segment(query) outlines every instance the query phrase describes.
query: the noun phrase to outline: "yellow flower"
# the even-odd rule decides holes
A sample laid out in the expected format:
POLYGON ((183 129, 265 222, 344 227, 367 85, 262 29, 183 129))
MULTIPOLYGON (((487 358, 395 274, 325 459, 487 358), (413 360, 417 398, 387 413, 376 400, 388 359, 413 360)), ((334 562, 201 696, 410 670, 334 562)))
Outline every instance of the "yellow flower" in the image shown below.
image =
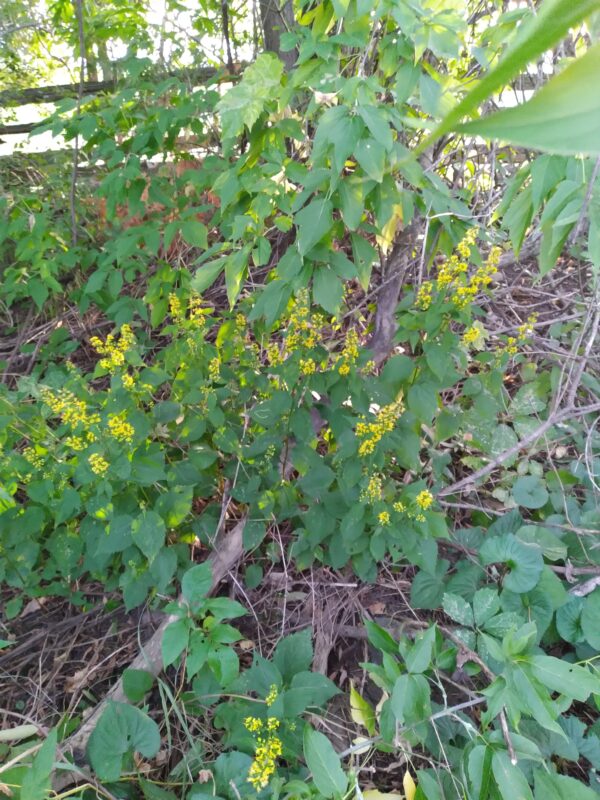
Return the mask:
POLYGON ((42 456, 36 451, 34 447, 29 446, 24 449, 22 454, 28 463, 37 468, 41 468, 44 464, 44 460, 42 456))
POLYGON ((91 470, 97 475, 102 476, 108 469, 109 465, 107 461, 101 456, 96 453, 90 456, 88 460, 91 470))
POLYGON ((357 437, 363 440, 359 446, 358 452, 360 456, 368 455, 374 452, 376 446, 386 433, 390 432, 394 429, 397 418, 404 412, 404 405, 401 399, 399 399, 379 410, 374 421, 368 423, 364 417, 356 426, 356 433, 357 437))
POLYGON ((64 441, 65 445, 75 451, 81 451, 85 448, 86 444, 80 436, 69 436, 64 441))
POLYGON ((125 361, 125 354, 132 349, 136 342, 135 335, 128 324, 124 324, 121 329, 118 342, 113 334, 109 334, 104 342, 98 337, 91 337, 90 343, 99 355, 105 356, 99 362, 101 367, 109 372, 113 372, 124 365, 125 361))
POLYGON ((210 380, 214 382, 220 379, 220 365, 221 367, 220 357, 216 356, 209 361, 208 372, 210 380))
POLYGON ((271 684, 269 692, 265 700, 266 705, 269 706, 273 705, 279 694, 278 689, 276 684, 271 684))
POLYGON ((382 499, 382 479, 381 475, 374 473, 370 478, 367 486, 360 495, 361 502, 365 502, 376 503, 382 499))
POLYGON ((416 504, 422 509, 426 510, 432 505, 433 501, 433 496, 428 490, 424 490, 419 493, 415 499, 416 504))
POLYGON ((131 390, 134 388, 135 382, 133 376, 127 373, 126 373, 121 376, 121 380, 123 385, 125 389, 131 390))
POLYGON ((248 775, 248 780, 257 791, 266 787, 276 768, 276 761, 282 754, 282 743, 279 737, 275 735, 271 735, 265 739, 259 738, 254 759, 250 767, 248 775))
POLYGON ((307 376, 314 374, 316 371, 316 366, 315 361, 311 358, 307 359, 300 359, 300 369, 301 373, 307 376))
POLYGON ((398 501, 393 504, 393 508, 396 512, 401 513, 405 512, 406 510, 406 506, 400 501, 398 501))
POLYGON ((378 513, 378 517, 379 523, 383 526, 387 526, 390 522, 390 516, 389 512, 385 511, 378 513))
POLYGON ((110 435, 118 441, 130 443, 132 442, 135 434, 135 428, 126 420, 124 411, 121 414, 117 415, 113 414, 108 417, 108 426, 110 435))
POLYGON ((248 731, 255 733, 262 730, 263 724, 262 720, 255 717, 250 716, 244 719, 244 725, 248 731))
POLYGON ((430 281, 424 281, 417 294, 416 305, 421 310, 427 310, 431 304, 432 298, 433 283, 430 281))

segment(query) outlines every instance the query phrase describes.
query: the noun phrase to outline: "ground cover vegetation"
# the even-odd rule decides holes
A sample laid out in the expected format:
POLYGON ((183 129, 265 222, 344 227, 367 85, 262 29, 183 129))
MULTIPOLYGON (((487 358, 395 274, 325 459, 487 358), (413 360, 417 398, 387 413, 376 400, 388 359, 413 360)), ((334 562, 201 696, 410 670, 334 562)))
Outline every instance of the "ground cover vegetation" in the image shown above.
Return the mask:
POLYGON ((597 0, 525 2, 494 0, 329 0, 309 3, 145 3, 2 0, 0 25, 1 137, 32 136, 0 158, 1 380, 0 390, 0 687, 0 794, 18 800, 77 797, 134 800, 277 798, 589 800, 600 795, 600 454, 599 273, 600 265, 600 4, 597 0), (42 135, 52 148, 32 153, 42 135), (27 105, 36 122, 17 116, 27 105))

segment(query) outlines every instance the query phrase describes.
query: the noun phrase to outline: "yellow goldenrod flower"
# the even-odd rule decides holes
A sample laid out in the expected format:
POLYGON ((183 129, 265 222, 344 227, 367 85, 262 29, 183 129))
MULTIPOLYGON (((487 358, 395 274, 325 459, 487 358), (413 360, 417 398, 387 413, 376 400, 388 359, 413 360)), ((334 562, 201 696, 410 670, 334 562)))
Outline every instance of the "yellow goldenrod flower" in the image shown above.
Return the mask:
POLYGON ((98 337, 92 337, 89 342, 99 355, 105 356, 99 362, 101 367, 109 372, 113 372, 117 369, 125 364, 125 354, 132 349, 136 342, 135 335, 129 324, 125 324, 121 327, 119 340, 117 341, 113 334, 109 334, 104 342, 98 337))
POLYGON ((255 733, 262 730, 263 724, 262 720, 255 717, 250 716, 244 719, 244 725, 248 731, 255 733))
POLYGON ((124 411, 123 413, 117 415, 113 414, 108 416, 108 426, 110 435, 118 441, 129 443, 132 443, 135 433, 135 428, 126 420, 124 411))
POLYGON ((433 283, 430 281, 424 281, 417 294, 416 305, 421 310, 427 310, 431 304, 432 300, 433 283))
POLYGON ((257 791, 266 787, 276 768, 276 761, 282 754, 282 743, 279 737, 275 735, 271 735, 265 739, 259 738, 254 759, 250 767, 248 775, 248 780, 257 791))
POLYGON ((316 371, 316 366, 315 361, 311 358, 307 359, 301 359, 299 364, 300 368, 300 372, 304 375, 308 376, 314 374, 316 371))
POLYGON ((361 493, 360 498, 361 502, 368 502, 373 504, 382 500, 382 479, 381 475, 374 473, 370 478, 367 486, 361 493))
POLYGON ((210 360, 208 367, 208 373, 210 380, 214 382, 220 379, 220 371, 221 363, 220 358, 217 356, 210 360))
POLYGON ((132 390, 135 385, 134 377, 127 373, 126 373, 121 376, 121 380, 124 387, 128 390, 132 390))
POLYGON ((406 506, 401 501, 397 501, 393 504, 393 508, 396 512, 401 513, 402 513, 406 511, 406 506))
POLYGON ((390 522, 390 516, 389 512, 385 511, 378 513, 378 520, 381 525, 384 526, 388 525, 390 522))
POLYGON ((29 446, 23 450, 22 454, 28 463, 37 468, 41 468, 44 463, 44 458, 33 447, 29 446))
POLYGON ((423 510, 427 510, 431 506, 433 502, 433 496, 428 490, 424 490, 419 493, 415 499, 416 504, 423 510))
POLYGON ((379 410, 374 421, 368 423, 364 417, 356 426, 356 435, 363 440, 359 446, 358 452, 360 456, 368 455, 374 452, 376 446, 386 433, 390 432, 394 429, 397 418, 404 412, 404 406, 403 401, 399 399, 379 410))
POLYGON ((81 451, 85 448, 86 444, 80 436, 70 436, 65 439, 64 444, 71 449, 75 451, 81 451))
POLYGON ((271 684, 269 692, 265 700, 266 705, 269 706, 273 705, 279 694, 278 689, 276 684, 271 684))
POLYGON ((101 476, 108 470, 109 464, 100 454, 94 453, 89 457, 88 461, 91 469, 94 474, 101 476))

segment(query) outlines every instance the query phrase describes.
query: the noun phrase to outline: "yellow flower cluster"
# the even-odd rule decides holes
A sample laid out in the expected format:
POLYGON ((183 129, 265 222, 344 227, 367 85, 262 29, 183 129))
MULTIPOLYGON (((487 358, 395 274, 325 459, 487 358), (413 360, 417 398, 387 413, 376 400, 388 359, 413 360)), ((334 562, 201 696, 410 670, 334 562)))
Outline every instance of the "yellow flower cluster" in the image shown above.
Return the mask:
POLYGON ((345 344, 339 359, 340 363, 338 369, 339 374, 343 376, 349 374, 351 368, 357 361, 359 354, 359 339, 358 335, 354 329, 349 329, 346 335, 345 344))
POLYGON ((472 326, 464 332, 462 339, 463 343, 467 345, 473 344, 478 341, 481 332, 477 327, 472 326))
POLYGON ((39 468, 43 467, 44 462, 44 458, 33 447, 29 446, 24 449, 22 454, 26 461, 34 467, 39 468))
POLYGON ((419 508, 423 510, 427 510, 432 504, 434 499, 432 494, 427 490, 423 490, 416 496, 415 501, 419 508))
POLYGON ((221 363, 220 358, 217 356, 210 360, 208 367, 208 371, 209 379, 213 382, 219 380, 220 376, 220 371, 221 363))
POLYGON ((398 513, 403 513, 406 511, 406 507, 404 503, 400 501, 396 501, 393 505, 393 509, 398 513))
POLYGON ((433 297, 434 291, 441 292, 451 291, 451 301, 460 308, 464 308, 472 302, 481 290, 489 285, 497 271, 501 250, 497 247, 492 248, 484 265, 478 268, 472 276, 468 277, 468 263, 476 237, 476 231, 473 227, 456 247, 456 253, 452 254, 440 267, 435 281, 424 281, 417 294, 416 305, 420 310, 426 310, 430 307, 433 297))
POLYGON ((266 356, 271 366, 275 366, 280 365, 284 361, 283 357, 281 353, 280 346, 275 342, 271 342, 266 345, 265 352, 266 356))
POLYGON ((367 487, 361 492, 360 499, 361 502, 368 502, 373 504, 382 500, 382 478, 380 474, 374 473, 370 478, 367 487))
POLYGON ((387 526, 390 522, 390 516, 389 512, 385 511, 378 513, 378 519, 379 523, 383 526, 387 526))
POLYGON ((526 322, 521 325, 517 327, 518 339, 520 343, 524 343, 529 337, 533 335, 534 330, 534 326, 537 321, 538 316, 535 312, 527 318, 526 322))
POLYGON ((400 398, 392 403, 380 409, 377 414, 374 421, 368 423, 364 417, 358 423, 356 429, 356 435, 361 441, 358 452, 360 456, 368 455, 374 452, 376 446, 386 433, 390 432, 394 429, 396 421, 404 410, 404 404, 400 398))
POLYGON ((99 355, 105 356, 99 362, 101 367, 109 372, 113 372, 117 369, 125 364, 125 354, 135 345, 136 341, 135 336, 131 328, 128 324, 124 324, 121 329, 118 341, 111 333, 104 342, 98 337, 92 337, 89 342, 99 355))
POLYGON ((67 437, 65 438, 64 443, 66 446, 75 451, 82 451, 88 444, 93 443, 96 439, 95 434, 91 431, 86 431, 85 437, 76 435, 67 437))
POLYGON ((276 761, 282 754, 282 743, 277 733, 280 723, 275 717, 269 717, 266 722, 254 717, 247 717, 244 721, 244 725, 250 732, 259 734, 266 731, 267 736, 257 735, 257 745, 254 759, 249 769, 248 780, 257 791, 266 787, 276 768, 276 761))
POLYGON ((43 401, 51 410, 55 416, 59 416, 64 423, 74 428, 80 425, 87 427, 97 423, 101 420, 98 414, 89 414, 86 402, 77 398, 73 393, 68 390, 61 389, 56 393, 49 389, 44 387, 41 391, 41 397, 43 401))
POLYGON ((290 353, 302 347, 310 349, 318 345, 321 330, 325 324, 325 319, 322 314, 318 313, 311 315, 309 305, 309 297, 307 289, 302 289, 298 294, 293 304, 288 321, 288 330, 286 338, 286 348, 290 353))
POLYGON ((274 703, 278 696, 279 692, 276 684, 272 684, 270 687, 269 692, 265 700, 266 705, 270 707, 274 703))
POLYGON ((300 372, 304 375, 308 376, 314 374, 316 371, 316 365, 315 361, 311 358, 307 359, 301 359, 299 364, 300 368, 300 372))
POLYGON ((118 441, 129 443, 132 443, 135 433, 135 429, 126 419, 124 412, 118 415, 114 414, 108 416, 108 428, 111 436, 118 441))
POLYGON ((88 461, 91 469, 94 474, 101 476, 108 470, 109 464, 100 454, 94 453, 89 457, 88 461))

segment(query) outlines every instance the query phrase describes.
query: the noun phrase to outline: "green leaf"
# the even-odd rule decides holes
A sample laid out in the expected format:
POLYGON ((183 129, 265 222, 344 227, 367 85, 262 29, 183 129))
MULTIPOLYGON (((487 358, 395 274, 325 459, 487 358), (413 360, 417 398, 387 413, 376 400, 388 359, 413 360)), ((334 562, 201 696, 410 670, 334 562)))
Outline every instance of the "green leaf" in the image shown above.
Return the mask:
POLYGON ((550 49, 568 33, 569 29, 575 26, 599 8, 599 0, 581 0, 577 3, 567 0, 546 0, 537 11, 522 25, 513 41, 506 49, 496 66, 486 74, 462 100, 442 120, 437 128, 423 140, 417 149, 417 154, 423 152, 445 133, 454 129, 463 118, 470 115, 496 91, 507 84, 541 54, 550 49))
POLYGON ((322 266, 315 270, 313 278, 313 293, 314 301, 326 311, 333 315, 337 314, 343 297, 344 288, 343 283, 333 270, 328 267, 322 266))
POLYGON ((541 526, 533 525, 527 525, 520 528, 517 532, 517 537, 522 541, 539 545, 545 558, 551 561, 556 561, 565 559, 567 555, 567 547, 558 536, 549 529, 541 526))
POLYGON ((458 623, 469 627, 474 627, 474 620, 473 611, 468 603, 459 595, 451 593, 444 593, 442 605, 445 613, 458 623))
POLYGON ((152 758, 160 749, 160 734, 157 724, 143 712, 130 705, 111 701, 90 736, 87 751, 88 757, 93 768, 100 780, 110 782, 117 781, 120 777, 125 756, 138 752, 146 758, 152 758))
POLYGON ((507 753, 503 751, 498 751, 494 753, 492 760, 492 769, 493 775, 503 800, 533 800, 533 795, 525 776, 518 766, 512 763, 507 753))
POLYGON ((590 694, 600 694, 600 679, 586 668, 551 656, 539 655, 530 657, 531 671, 535 678, 550 689, 582 702, 586 701, 590 694))
POLYGON ((400 725, 411 726, 427 720, 431 714, 430 687, 426 678, 421 675, 401 675, 395 682, 391 698, 391 707, 395 717, 400 725))
MULTIPOLYGON (((580 643, 586 639, 582 626, 582 613, 585 601, 579 597, 572 597, 569 601, 559 608, 556 613, 556 625, 559 635, 566 641, 572 644, 580 643)), ((598 617, 595 617, 594 634, 598 626, 597 625, 598 617)))
POLYGON ((311 631, 307 628, 306 630, 287 636, 278 643, 273 656, 273 663, 278 669, 285 681, 291 681, 295 674, 301 672, 308 671, 312 662, 313 654, 313 650, 311 638, 311 631))
POLYGON ((364 621, 369 643, 374 647, 384 653, 395 655, 398 650, 398 645, 391 635, 382 627, 366 618, 364 621))
POLYGON ((543 507, 547 502, 549 496, 544 481, 540 478, 536 476, 521 476, 515 482, 513 489, 513 497, 518 504, 526 508, 533 509, 537 509, 543 507))
POLYGON ((500 601, 497 590, 488 587, 484 587, 476 591, 473 597, 473 605, 474 621, 477 626, 481 626, 494 616, 500 609, 500 601))
POLYGON ((198 268, 191 281, 191 286, 197 293, 201 294, 214 283, 224 270, 227 259, 227 257, 223 256, 205 264, 198 268))
POLYGON ((359 114, 367 126, 372 136, 389 152, 393 147, 393 139, 387 116, 381 108, 374 106, 359 104, 357 108, 359 114))
POLYGON ((223 138, 228 139, 235 138, 243 131, 244 127, 251 129, 263 111, 267 103, 275 97, 280 84, 283 71, 283 64, 275 55, 268 53, 263 53, 257 57, 253 64, 246 69, 240 83, 229 90, 222 98, 217 105, 217 109, 221 115, 223 130, 223 138))
POLYGON ((581 627, 586 640, 594 649, 600 651, 600 627, 599 623, 600 617, 600 589, 596 589, 586 598, 581 616, 581 627))
POLYGON ((182 595, 192 609, 195 610, 202 602, 206 597, 212 586, 212 570, 210 562, 206 561, 192 567, 185 572, 182 579, 182 595))
POLYGON ((154 681, 154 677, 149 671, 137 669, 129 668, 123 672, 122 680, 124 693, 131 703, 137 703, 142 701, 146 693, 152 688, 154 681))
POLYGON ((51 787, 50 778, 54 767, 57 742, 57 729, 52 729, 36 754, 23 778, 20 794, 21 800, 45 800, 48 796, 51 787))
POLYGON ((232 309, 242 289, 244 279, 246 275, 248 263, 248 258, 250 246, 248 245, 243 248, 231 254, 225 261, 225 278, 228 300, 232 309))
POLYGON ((131 525, 131 535, 134 542, 144 555, 151 561, 153 560, 164 545, 166 536, 166 528, 162 519, 155 511, 149 510, 144 510, 141 515, 134 519, 131 525))
POLYGON ((561 775, 539 768, 534 774, 535 800, 598 800, 598 794, 591 788, 587 786, 580 781, 565 775, 561 775))
POLYGON ((206 226, 198 220, 191 219, 183 223, 181 227, 181 233, 186 242, 191 245, 205 250, 208 246, 208 230, 206 226))
POLYGON ((375 732, 376 720, 375 712, 373 708, 360 694, 355 688, 353 683, 351 683, 350 692, 350 707, 352 720, 357 724, 361 725, 366 729, 369 736, 373 736, 375 732))
POLYGON ((416 637, 414 644, 405 658, 406 667, 409 673, 417 674, 423 672, 430 667, 431 663, 433 648, 435 643, 436 631, 435 625, 416 637))
POLYGON ((374 139, 368 138, 359 141, 355 149, 355 155, 358 162, 368 176, 380 184, 383 179, 385 164, 385 150, 384 146, 374 139))
POLYGON ((319 792, 326 798, 332 798, 342 794, 347 790, 348 780, 342 768, 340 759, 328 738, 319 732, 307 725, 304 732, 303 743, 303 750, 306 763, 312 774, 315 785, 319 792))
POLYGON ((600 45, 595 45, 542 87, 531 100, 517 107, 504 109, 486 117, 455 127, 462 132, 497 139, 521 146, 564 155, 600 155, 600 94, 598 90, 598 75, 600 71, 600 45))
POLYGON ((508 534, 500 536, 487 538, 480 550, 480 556, 483 564, 503 563, 511 570, 504 578, 503 584, 505 588, 513 592, 520 593, 526 592, 534 588, 540 578, 543 567, 543 559, 540 549, 535 545, 523 543, 512 534, 508 534))
POLYGON ((298 229, 298 234, 297 238, 299 252, 302 257, 329 232, 333 224, 332 217, 332 213, 333 207, 331 201, 324 199, 318 199, 313 201, 295 214, 295 223, 298 229))
POLYGON ((163 633, 162 642, 162 653, 163 665, 166 667, 175 662, 181 653, 187 648, 190 632, 190 621, 187 619, 180 619, 168 625, 163 633))

